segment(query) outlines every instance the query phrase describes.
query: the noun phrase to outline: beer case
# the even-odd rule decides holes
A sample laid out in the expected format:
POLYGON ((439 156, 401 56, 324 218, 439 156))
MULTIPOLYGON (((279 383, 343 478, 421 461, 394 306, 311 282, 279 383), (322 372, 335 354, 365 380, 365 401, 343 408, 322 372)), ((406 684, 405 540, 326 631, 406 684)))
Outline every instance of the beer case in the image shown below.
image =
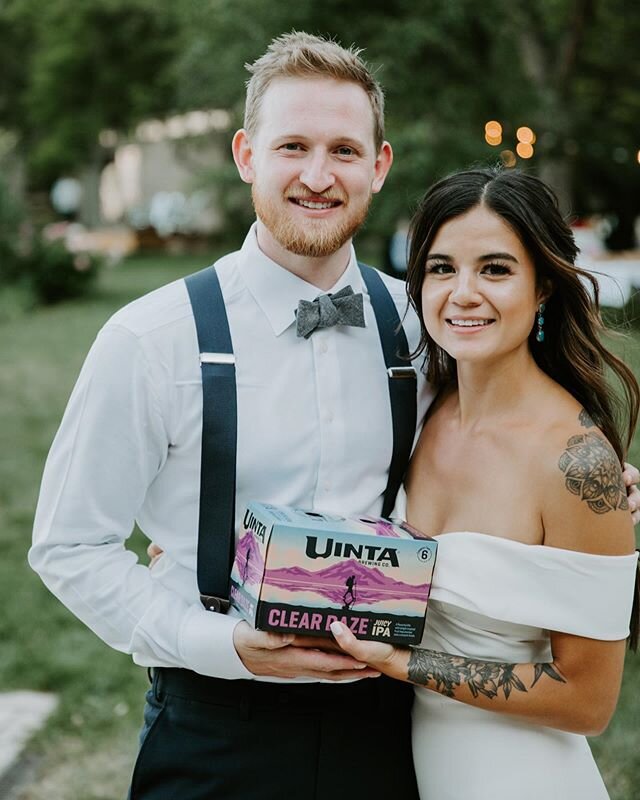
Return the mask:
POLYGON ((330 624, 337 620, 345 623, 358 638, 404 645, 417 644, 421 641, 437 550, 437 542, 404 523, 370 516, 348 517, 303 509, 251 502, 244 515, 231 576, 230 601, 243 617, 258 630, 324 637, 331 637, 330 624))

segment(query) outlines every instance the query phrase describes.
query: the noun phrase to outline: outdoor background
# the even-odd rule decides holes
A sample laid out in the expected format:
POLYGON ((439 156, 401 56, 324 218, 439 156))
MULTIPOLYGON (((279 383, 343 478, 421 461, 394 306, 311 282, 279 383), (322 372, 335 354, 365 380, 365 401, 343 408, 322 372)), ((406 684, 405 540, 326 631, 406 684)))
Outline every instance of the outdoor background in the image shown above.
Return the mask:
MULTIPOLYGON (((393 170, 358 241, 359 252, 372 263, 389 268, 389 243, 429 184, 449 171, 478 163, 526 167, 552 183, 582 247, 582 263, 613 278, 603 280, 607 319, 626 335, 613 340, 614 349, 640 374, 640 253, 637 246, 640 205, 640 17, 625 0, 484 0, 310 2, 299 0, 289 8, 262 0, 12 0, 0 1, 0 691, 35 689, 59 694, 59 709, 28 747, 21 800, 117 800, 125 795, 135 750, 147 675, 124 655, 113 652, 72 617, 46 590, 25 564, 43 463, 82 361, 98 329, 117 308, 142 293, 203 266, 240 243, 252 216, 248 188, 239 180, 228 154, 231 136, 241 122, 246 63, 261 55, 272 36, 295 28, 337 37, 344 44, 357 43, 377 69, 387 94, 387 136, 396 150, 393 170)), ((619 710, 605 735, 591 742, 613 800, 634 800, 640 795, 640 656, 629 655, 619 710)), ((638 433, 628 459, 640 465, 640 437, 638 433)), ((144 538, 135 532, 130 546, 143 554, 144 538)))

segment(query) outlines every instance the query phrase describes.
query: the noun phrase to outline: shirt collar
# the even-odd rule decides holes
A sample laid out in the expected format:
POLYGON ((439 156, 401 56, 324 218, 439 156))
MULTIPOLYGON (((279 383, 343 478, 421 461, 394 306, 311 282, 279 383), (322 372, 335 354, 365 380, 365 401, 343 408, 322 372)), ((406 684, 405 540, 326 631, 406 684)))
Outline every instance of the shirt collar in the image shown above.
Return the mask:
POLYGON ((257 242, 256 223, 253 224, 240 251, 237 263, 238 269, 251 294, 267 318, 277 337, 295 321, 295 312, 301 299, 312 301, 321 294, 335 293, 349 284, 355 292, 367 293, 357 262, 353 245, 351 249, 349 264, 335 284, 326 292, 300 278, 274 262, 260 250, 257 242))

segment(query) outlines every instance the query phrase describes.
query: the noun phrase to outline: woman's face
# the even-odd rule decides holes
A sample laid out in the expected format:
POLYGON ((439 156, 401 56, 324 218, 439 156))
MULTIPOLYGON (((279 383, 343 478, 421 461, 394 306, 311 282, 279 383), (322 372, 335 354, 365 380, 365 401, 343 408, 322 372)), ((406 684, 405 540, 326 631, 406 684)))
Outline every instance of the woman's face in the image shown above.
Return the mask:
POLYGON ((515 232, 500 216, 483 206, 476 206, 467 212, 446 222, 438 231, 427 256, 422 291, 422 303, 424 323, 432 339, 459 363, 492 361, 528 347, 527 339, 535 322, 535 315, 542 296, 536 286, 536 276, 533 261, 515 232))

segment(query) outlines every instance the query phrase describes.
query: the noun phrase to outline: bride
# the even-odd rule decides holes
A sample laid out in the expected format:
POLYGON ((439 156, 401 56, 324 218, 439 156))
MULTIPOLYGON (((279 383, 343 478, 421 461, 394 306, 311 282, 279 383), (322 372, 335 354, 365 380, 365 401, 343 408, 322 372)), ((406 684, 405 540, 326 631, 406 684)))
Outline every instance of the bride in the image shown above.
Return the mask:
MULTIPOLYGON (((421 352, 426 353, 427 377, 439 391, 414 454, 407 480, 407 519, 413 526, 438 538, 439 547, 425 635, 420 647, 406 649, 357 640, 340 622, 332 626, 337 643, 346 651, 384 673, 417 685, 413 724, 414 762, 424 800, 600 800, 608 796, 584 737, 600 733, 608 724, 618 697, 632 606, 637 557, 621 467, 638 416, 639 388, 630 370, 604 347, 598 310, 584 284, 594 279, 574 266, 577 247, 550 191, 540 180, 519 172, 479 169, 455 174, 429 189, 414 220, 408 279, 409 296, 422 321, 421 352), (612 373, 625 392, 621 403, 605 380, 612 373)), ((630 637, 638 638, 635 612, 630 637)))

